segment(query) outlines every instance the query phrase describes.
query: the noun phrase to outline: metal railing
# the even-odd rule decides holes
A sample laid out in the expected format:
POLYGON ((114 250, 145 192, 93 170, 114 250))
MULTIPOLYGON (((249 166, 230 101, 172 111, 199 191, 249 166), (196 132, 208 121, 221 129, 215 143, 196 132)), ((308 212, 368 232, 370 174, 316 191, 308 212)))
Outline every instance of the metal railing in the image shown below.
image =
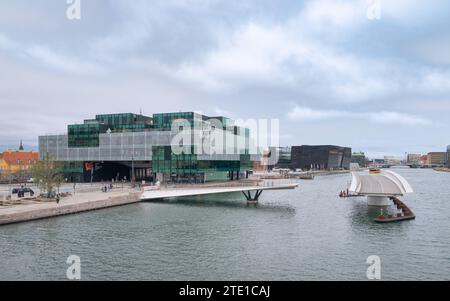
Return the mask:
POLYGON ((193 189, 194 188, 222 188, 245 187, 273 187, 281 185, 286 185, 297 184, 298 181, 290 179, 283 179, 281 180, 249 180, 235 181, 221 182, 198 184, 162 184, 158 187, 149 185, 143 187, 144 191, 159 190, 193 189))

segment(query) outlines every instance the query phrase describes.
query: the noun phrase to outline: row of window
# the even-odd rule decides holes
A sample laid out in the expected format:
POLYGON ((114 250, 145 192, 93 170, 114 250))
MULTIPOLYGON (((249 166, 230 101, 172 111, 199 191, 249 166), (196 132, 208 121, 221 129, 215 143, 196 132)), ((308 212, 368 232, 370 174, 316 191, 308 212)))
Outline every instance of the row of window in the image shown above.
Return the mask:
MULTIPOLYGON (((19 166, 19 170, 28 170, 32 168, 32 166, 30 165, 21 165, 23 166, 19 166)), ((9 167, 0 166, 0 171, 7 171, 12 169, 13 168, 9 167)))

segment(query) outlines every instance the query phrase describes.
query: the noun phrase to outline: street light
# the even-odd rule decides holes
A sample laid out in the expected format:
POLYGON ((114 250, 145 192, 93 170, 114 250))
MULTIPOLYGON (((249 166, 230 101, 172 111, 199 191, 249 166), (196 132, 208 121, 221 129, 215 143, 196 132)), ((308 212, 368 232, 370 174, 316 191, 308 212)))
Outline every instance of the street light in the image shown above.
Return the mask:
POLYGON ((132 184, 132 188, 135 188, 135 180, 134 165, 134 154, 132 157, 132 173, 131 178, 132 184))

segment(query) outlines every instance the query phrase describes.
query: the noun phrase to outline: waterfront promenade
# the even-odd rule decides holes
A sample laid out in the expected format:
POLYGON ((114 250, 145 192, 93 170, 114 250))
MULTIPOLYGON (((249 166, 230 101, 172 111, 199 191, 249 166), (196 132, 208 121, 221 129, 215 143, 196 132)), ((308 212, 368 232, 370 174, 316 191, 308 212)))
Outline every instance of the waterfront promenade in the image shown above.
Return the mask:
POLYGON ((140 192, 128 188, 126 189, 119 189, 107 193, 101 192, 82 192, 66 198, 62 198, 58 205, 55 201, 49 202, 36 202, 28 201, 24 204, 8 206, 0 206, 0 225, 22 222, 46 218, 71 214, 107 208, 135 203, 140 201, 140 192))

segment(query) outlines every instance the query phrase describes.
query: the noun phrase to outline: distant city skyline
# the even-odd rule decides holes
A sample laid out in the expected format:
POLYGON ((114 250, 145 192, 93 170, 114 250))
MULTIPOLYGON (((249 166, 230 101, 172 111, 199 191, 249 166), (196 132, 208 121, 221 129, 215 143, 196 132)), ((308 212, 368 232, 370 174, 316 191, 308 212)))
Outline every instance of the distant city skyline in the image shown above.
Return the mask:
POLYGON ((208 115, 223 115, 235 119, 264 118, 280 120, 280 142, 281 146, 327 144, 349 146, 356 152, 362 151, 372 158, 381 158, 386 155, 404 157, 406 153, 426 153, 436 151, 445 151, 450 139, 441 133, 449 133, 450 93, 450 2, 442 0, 400 0, 380 1, 379 17, 371 18, 371 4, 365 0, 348 1, 344 0, 285 1, 251 0, 242 2, 189 0, 134 1, 116 0, 81 1, 80 19, 68 19, 66 1, 50 0, 32 1, 18 0, 0 2, 0 104, 3 117, 0 121, 0 149, 18 145, 22 138, 26 148, 37 149, 39 135, 65 133, 67 125, 88 118, 93 114, 129 112, 148 114, 177 111, 198 111, 208 115))

